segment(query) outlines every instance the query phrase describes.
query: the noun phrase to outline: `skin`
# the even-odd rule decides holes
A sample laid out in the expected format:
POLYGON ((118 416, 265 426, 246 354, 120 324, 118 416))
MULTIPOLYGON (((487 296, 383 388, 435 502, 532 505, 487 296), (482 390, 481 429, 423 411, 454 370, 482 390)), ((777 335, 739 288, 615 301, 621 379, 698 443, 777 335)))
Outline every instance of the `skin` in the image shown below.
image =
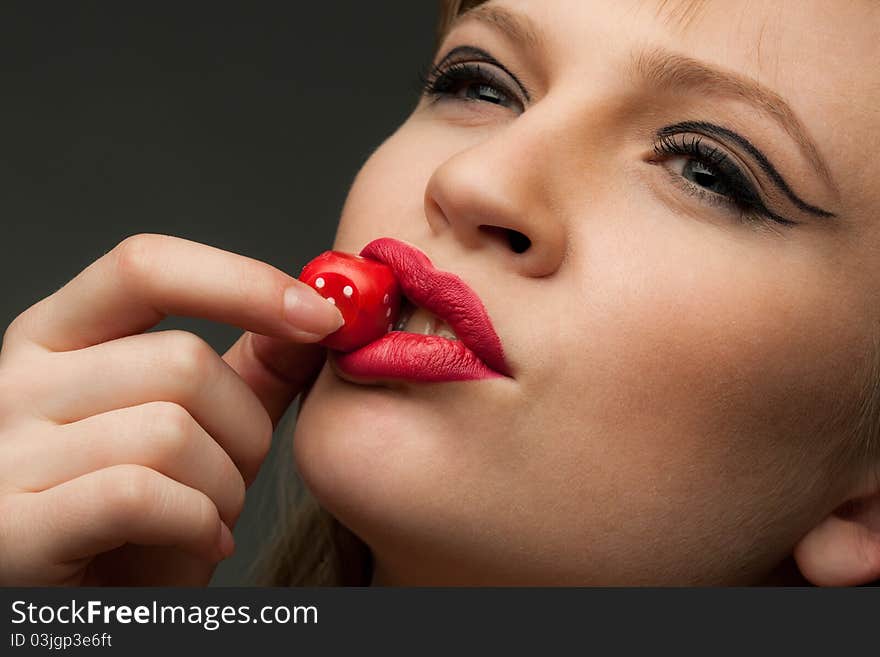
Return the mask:
POLYGON ((689 20, 676 20, 679 3, 500 0, 489 4, 527 15, 547 35, 544 49, 530 52, 482 21, 462 22, 441 44, 439 56, 462 44, 486 49, 533 91, 524 108, 459 97, 419 102, 409 119, 374 152, 352 185, 333 248, 355 253, 376 236, 391 236, 419 246, 438 267, 460 275, 483 299, 513 368, 514 378, 437 384, 350 380, 327 362, 302 406, 293 442, 298 469, 319 501, 368 544, 375 558, 375 584, 755 584, 803 580, 819 584, 859 584, 880 577, 880 511, 877 464, 862 462, 834 468, 847 443, 878 321, 878 167, 880 83, 875 67, 858 64, 878 60, 880 12, 874 3, 704 3, 689 20), (771 188, 753 160, 733 143, 716 140, 762 183, 768 206, 798 226, 743 224, 739 212, 685 192, 681 162, 652 160, 655 131, 664 126, 687 121, 711 121, 736 131, 761 149, 802 199, 836 214, 834 221, 804 214, 771 188), (759 81, 785 99, 811 136, 835 183, 826 185, 785 129, 740 99, 658 89, 637 84, 624 73, 632 50, 657 45, 759 81), (529 251, 514 253, 503 229, 517 230, 532 240, 529 251))
POLYGON ((231 531, 242 509, 246 488, 253 480, 269 448, 273 427, 323 362, 323 350, 313 343, 340 325, 342 316, 311 288, 266 263, 179 238, 146 234, 129 237, 54 293, 20 314, 5 331, 0 356, 0 585, 207 585, 217 562, 234 552, 231 531), (170 314, 200 317, 249 329, 222 357, 200 338, 184 331, 144 332, 170 314), (301 302, 288 308, 283 300, 293 297, 301 302))
POLYGON ((842 460, 877 329, 877 229, 877 74, 852 62, 877 61, 877 10, 871 3, 734 6, 709 4, 691 21, 670 20, 651 3, 492 2, 527 14, 547 33, 546 52, 528 54, 482 24, 462 24, 443 47, 471 43, 489 49, 535 92, 526 114, 480 100, 425 103, 374 153, 357 178, 343 212, 335 248, 353 252, 382 234, 412 242, 481 295, 505 347, 515 378, 427 385, 343 380, 316 342, 339 326, 340 313, 310 288, 266 263, 172 236, 132 235, 11 322, 0 346, 0 585, 59 584, 206 585, 218 561, 234 551, 231 533, 280 417, 306 388, 294 444, 299 469, 321 502, 366 541, 375 556, 375 583, 777 584, 803 577, 816 584, 849 585, 880 579, 880 469, 875 462, 842 460), (796 228, 755 228, 730 209, 683 192, 681 162, 653 162, 651 136, 662 125, 707 117, 735 128, 761 147, 800 195, 838 215, 834 224, 800 216, 796 228), (836 190, 823 185, 779 127, 737 101, 632 88, 618 68, 636 43, 668 46, 763 81, 787 99, 813 136, 836 181, 836 190), (168 314, 201 317, 246 329, 222 357, 195 335, 181 331, 146 332, 168 314), (532 240, 524 254, 512 251, 503 231, 515 229, 532 240))

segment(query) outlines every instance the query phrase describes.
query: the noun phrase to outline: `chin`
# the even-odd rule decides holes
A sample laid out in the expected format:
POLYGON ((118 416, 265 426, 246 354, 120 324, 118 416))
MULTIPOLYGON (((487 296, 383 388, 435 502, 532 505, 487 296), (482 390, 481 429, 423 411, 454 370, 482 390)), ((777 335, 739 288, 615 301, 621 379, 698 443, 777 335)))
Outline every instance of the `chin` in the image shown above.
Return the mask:
POLYGON ((500 475, 487 476, 496 469, 506 470, 505 458, 498 458, 492 432, 495 419, 485 411, 486 395, 474 395, 474 383, 364 385, 341 378, 328 359, 301 407, 292 441, 298 471, 307 487, 320 504, 368 545, 373 553, 407 561, 417 554, 416 572, 428 561, 435 564, 454 561, 454 570, 461 570, 463 556, 470 555, 485 571, 488 555, 504 554, 506 546, 497 544, 499 532, 487 531, 486 519, 499 514, 494 485, 500 475))
POLYGON ((293 439, 293 451, 297 468, 304 482, 319 503, 364 540, 372 533, 391 523, 403 522, 411 512, 425 513, 418 506, 418 500, 424 501, 426 479, 436 461, 430 453, 431 437, 425 430, 432 425, 419 401, 400 390, 382 386, 365 386, 341 380, 326 362, 308 396, 301 406, 293 439))

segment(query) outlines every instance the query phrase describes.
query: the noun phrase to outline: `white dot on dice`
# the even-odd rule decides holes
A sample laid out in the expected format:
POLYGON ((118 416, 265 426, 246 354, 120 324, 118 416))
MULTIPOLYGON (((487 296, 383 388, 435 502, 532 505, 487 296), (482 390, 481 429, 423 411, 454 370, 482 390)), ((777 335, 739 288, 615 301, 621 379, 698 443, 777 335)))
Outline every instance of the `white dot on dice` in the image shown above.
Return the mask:
POLYGON ((332 297, 327 297, 327 301, 332 304, 335 305, 336 303, 335 299, 332 297))
POLYGON ((353 295, 353 288, 350 286, 344 286, 343 291, 344 295, 349 298, 353 295))
POLYGON ((325 284, 325 280, 320 277, 316 279, 315 284, 318 289, 324 288, 325 284))

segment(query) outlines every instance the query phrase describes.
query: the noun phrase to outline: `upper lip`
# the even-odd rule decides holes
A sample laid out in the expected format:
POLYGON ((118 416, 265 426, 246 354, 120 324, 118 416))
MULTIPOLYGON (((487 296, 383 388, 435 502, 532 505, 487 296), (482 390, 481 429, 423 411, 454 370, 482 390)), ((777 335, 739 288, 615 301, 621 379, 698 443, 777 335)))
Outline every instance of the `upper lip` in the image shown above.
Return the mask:
POLYGON ((501 342, 479 297, 463 280, 454 274, 436 269, 426 255, 416 247, 395 239, 386 237, 373 240, 361 250, 360 255, 383 263, 391 268, 401 287, 403 294, 416 305, 424 308, 448 324, 464 345, 492 369, 506 376, 511 376, 509 366, 505 358, 501 342))

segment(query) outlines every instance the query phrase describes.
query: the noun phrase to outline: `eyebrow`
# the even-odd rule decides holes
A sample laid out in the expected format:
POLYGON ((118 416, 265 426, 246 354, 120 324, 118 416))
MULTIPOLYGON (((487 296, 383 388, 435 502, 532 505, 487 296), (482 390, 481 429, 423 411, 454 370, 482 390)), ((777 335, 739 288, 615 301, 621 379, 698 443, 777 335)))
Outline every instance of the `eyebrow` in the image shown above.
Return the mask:
MULTIPOLYGON (((732 97, 747 102, 772 118, 793 139, 819 176, 835 194, 840 194, 828 167, 801 121, 781 96, 748 76, 714 67, 695 59, 660 48, 653 48, 633 54, 630 72, 637 79, 657 87, 672 90, 701 90, 715 95, 732 97)), ((450 31, 464 21, 473 20, 496 27, 512 41, 532 50, 542 50, 547 38, 528 16, 489 4, 482 4, 462 13, 451 24, 450 31)))
POLYGON ((541 50, 546 42, 543 33, 527 16, 489 4, 481 4, 464 12, 455 18, 448 30, 449 32, 463 22, 470 20, 474 20, 494 26, 507 35, 511 40, 519 43, 532 50, 541 50))
POLYGON ((644 81, 660 88, 672 90, 702 90, 715 95, 732 97, 745 101, 771 117, 783 128, 796 143, 814 168, 833 191, 838 192, 827 166, 814 143, 809 137, 806 129, 793 111, 780 95, 746 76, 734 72, 721 70, 694 59, 658 48, 637 53, 633 59, 633 72, 644 81))

